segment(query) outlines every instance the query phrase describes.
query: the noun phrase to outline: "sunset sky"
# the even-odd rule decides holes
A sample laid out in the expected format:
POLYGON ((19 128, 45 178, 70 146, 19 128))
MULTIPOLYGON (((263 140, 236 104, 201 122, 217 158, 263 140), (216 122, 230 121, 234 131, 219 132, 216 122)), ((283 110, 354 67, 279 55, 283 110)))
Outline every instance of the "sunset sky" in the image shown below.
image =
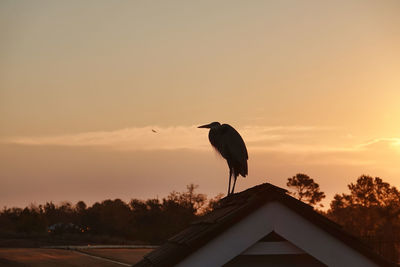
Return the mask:
POLYGON ((351 0, 335 1, 306 0, 233 1, 15 1, 0 1, 0 206, 24 206, 35 203, 85 200, 89 204, 109 198, 122 199, 164 197, 173 190, 183 191, 189 183, 199 184, 199 191, 211 197, 227 191, 228 166, 210 147, 207 130, 195 127, 214 121, 230 124, 240 132, 246 143, 249 154, 249 177, 238 180, 237 192, 267 181, 283 188, 288 178, 301 171, 315 179, 327 195, 327 205, 335 193, 346 193, 348 184, 362 174, 376 175, 400 189, 400 1, 351 0))

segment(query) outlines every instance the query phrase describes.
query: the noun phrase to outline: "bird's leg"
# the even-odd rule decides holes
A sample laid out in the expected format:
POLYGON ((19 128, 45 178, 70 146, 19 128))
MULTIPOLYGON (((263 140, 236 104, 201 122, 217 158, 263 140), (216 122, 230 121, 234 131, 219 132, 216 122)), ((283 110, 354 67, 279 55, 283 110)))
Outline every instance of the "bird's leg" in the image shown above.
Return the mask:
POLYGON ((230 195, 231 181, 232 171, 230 168, 229 173, 229 178, 228 193, 228 197, 230 195))
POLYGON ((234 179, 231 195, 232 193, 233 195, 235 186, 237 178, 237 177, 235 174, 234 179))

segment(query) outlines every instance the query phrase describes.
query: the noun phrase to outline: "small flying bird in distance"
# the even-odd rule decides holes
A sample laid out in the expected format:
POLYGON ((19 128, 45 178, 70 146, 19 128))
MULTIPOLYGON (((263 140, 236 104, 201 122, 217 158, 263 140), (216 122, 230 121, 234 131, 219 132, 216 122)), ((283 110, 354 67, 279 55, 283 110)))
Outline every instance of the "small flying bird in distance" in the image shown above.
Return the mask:
POLYGON ((153 129, 152 130, 153 133, 157 133, 157 131, 153 129))
POLYGON ((209 140, 211 144, 227 162, 229 169, 229 176, 228 195, 233 194, 237 178, 239 174, 245 178, 248 173, 248 164, 247 166, 248 155, 245 143, 239 133, 231 126, 227 124, 222 124, 222 125, 218 122, 212 122, 212 123, 200 126, 197 128, 209 128, 209 140), (233 176, 233 185, 231 190, 231 182, 233 176))

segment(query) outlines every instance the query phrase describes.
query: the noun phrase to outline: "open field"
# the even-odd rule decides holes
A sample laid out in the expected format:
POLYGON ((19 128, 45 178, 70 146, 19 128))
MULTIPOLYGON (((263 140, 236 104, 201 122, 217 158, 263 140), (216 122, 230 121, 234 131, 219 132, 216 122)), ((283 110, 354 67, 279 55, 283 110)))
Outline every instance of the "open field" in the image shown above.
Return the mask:
POLYGON ((137 262, 146 254, 152 250, 148 248, 104 248, 82 249, 71 250, 63 249, 35 248, 0 248, 0 266, 16 266, 49 267, 53 266, 58 267, 83 266, 115 267, 120 266, 129 266, 137 262))

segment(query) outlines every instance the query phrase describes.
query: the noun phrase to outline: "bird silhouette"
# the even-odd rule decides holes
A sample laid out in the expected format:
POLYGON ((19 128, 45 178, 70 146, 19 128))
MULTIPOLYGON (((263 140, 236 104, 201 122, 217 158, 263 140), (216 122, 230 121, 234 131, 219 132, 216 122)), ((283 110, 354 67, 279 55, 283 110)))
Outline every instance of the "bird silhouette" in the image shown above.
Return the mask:
POLYGON ((248 155, 245 143, 239 133, 231 126, 227 124, 222 124, 222 125, 218 122, 212 122, 212 123, 200 126, 197 128, 209 128, 209 140, 212 146, 219 152, 222 157, 226 159, 229 169, 229 176, 228 195, 233 194, 237 178, 239 174, 244 177, 248 174, 248 164, 247 166, 248 155), (231 191, 231 181, 232 177, 234 178, 233 185, 231 191))

